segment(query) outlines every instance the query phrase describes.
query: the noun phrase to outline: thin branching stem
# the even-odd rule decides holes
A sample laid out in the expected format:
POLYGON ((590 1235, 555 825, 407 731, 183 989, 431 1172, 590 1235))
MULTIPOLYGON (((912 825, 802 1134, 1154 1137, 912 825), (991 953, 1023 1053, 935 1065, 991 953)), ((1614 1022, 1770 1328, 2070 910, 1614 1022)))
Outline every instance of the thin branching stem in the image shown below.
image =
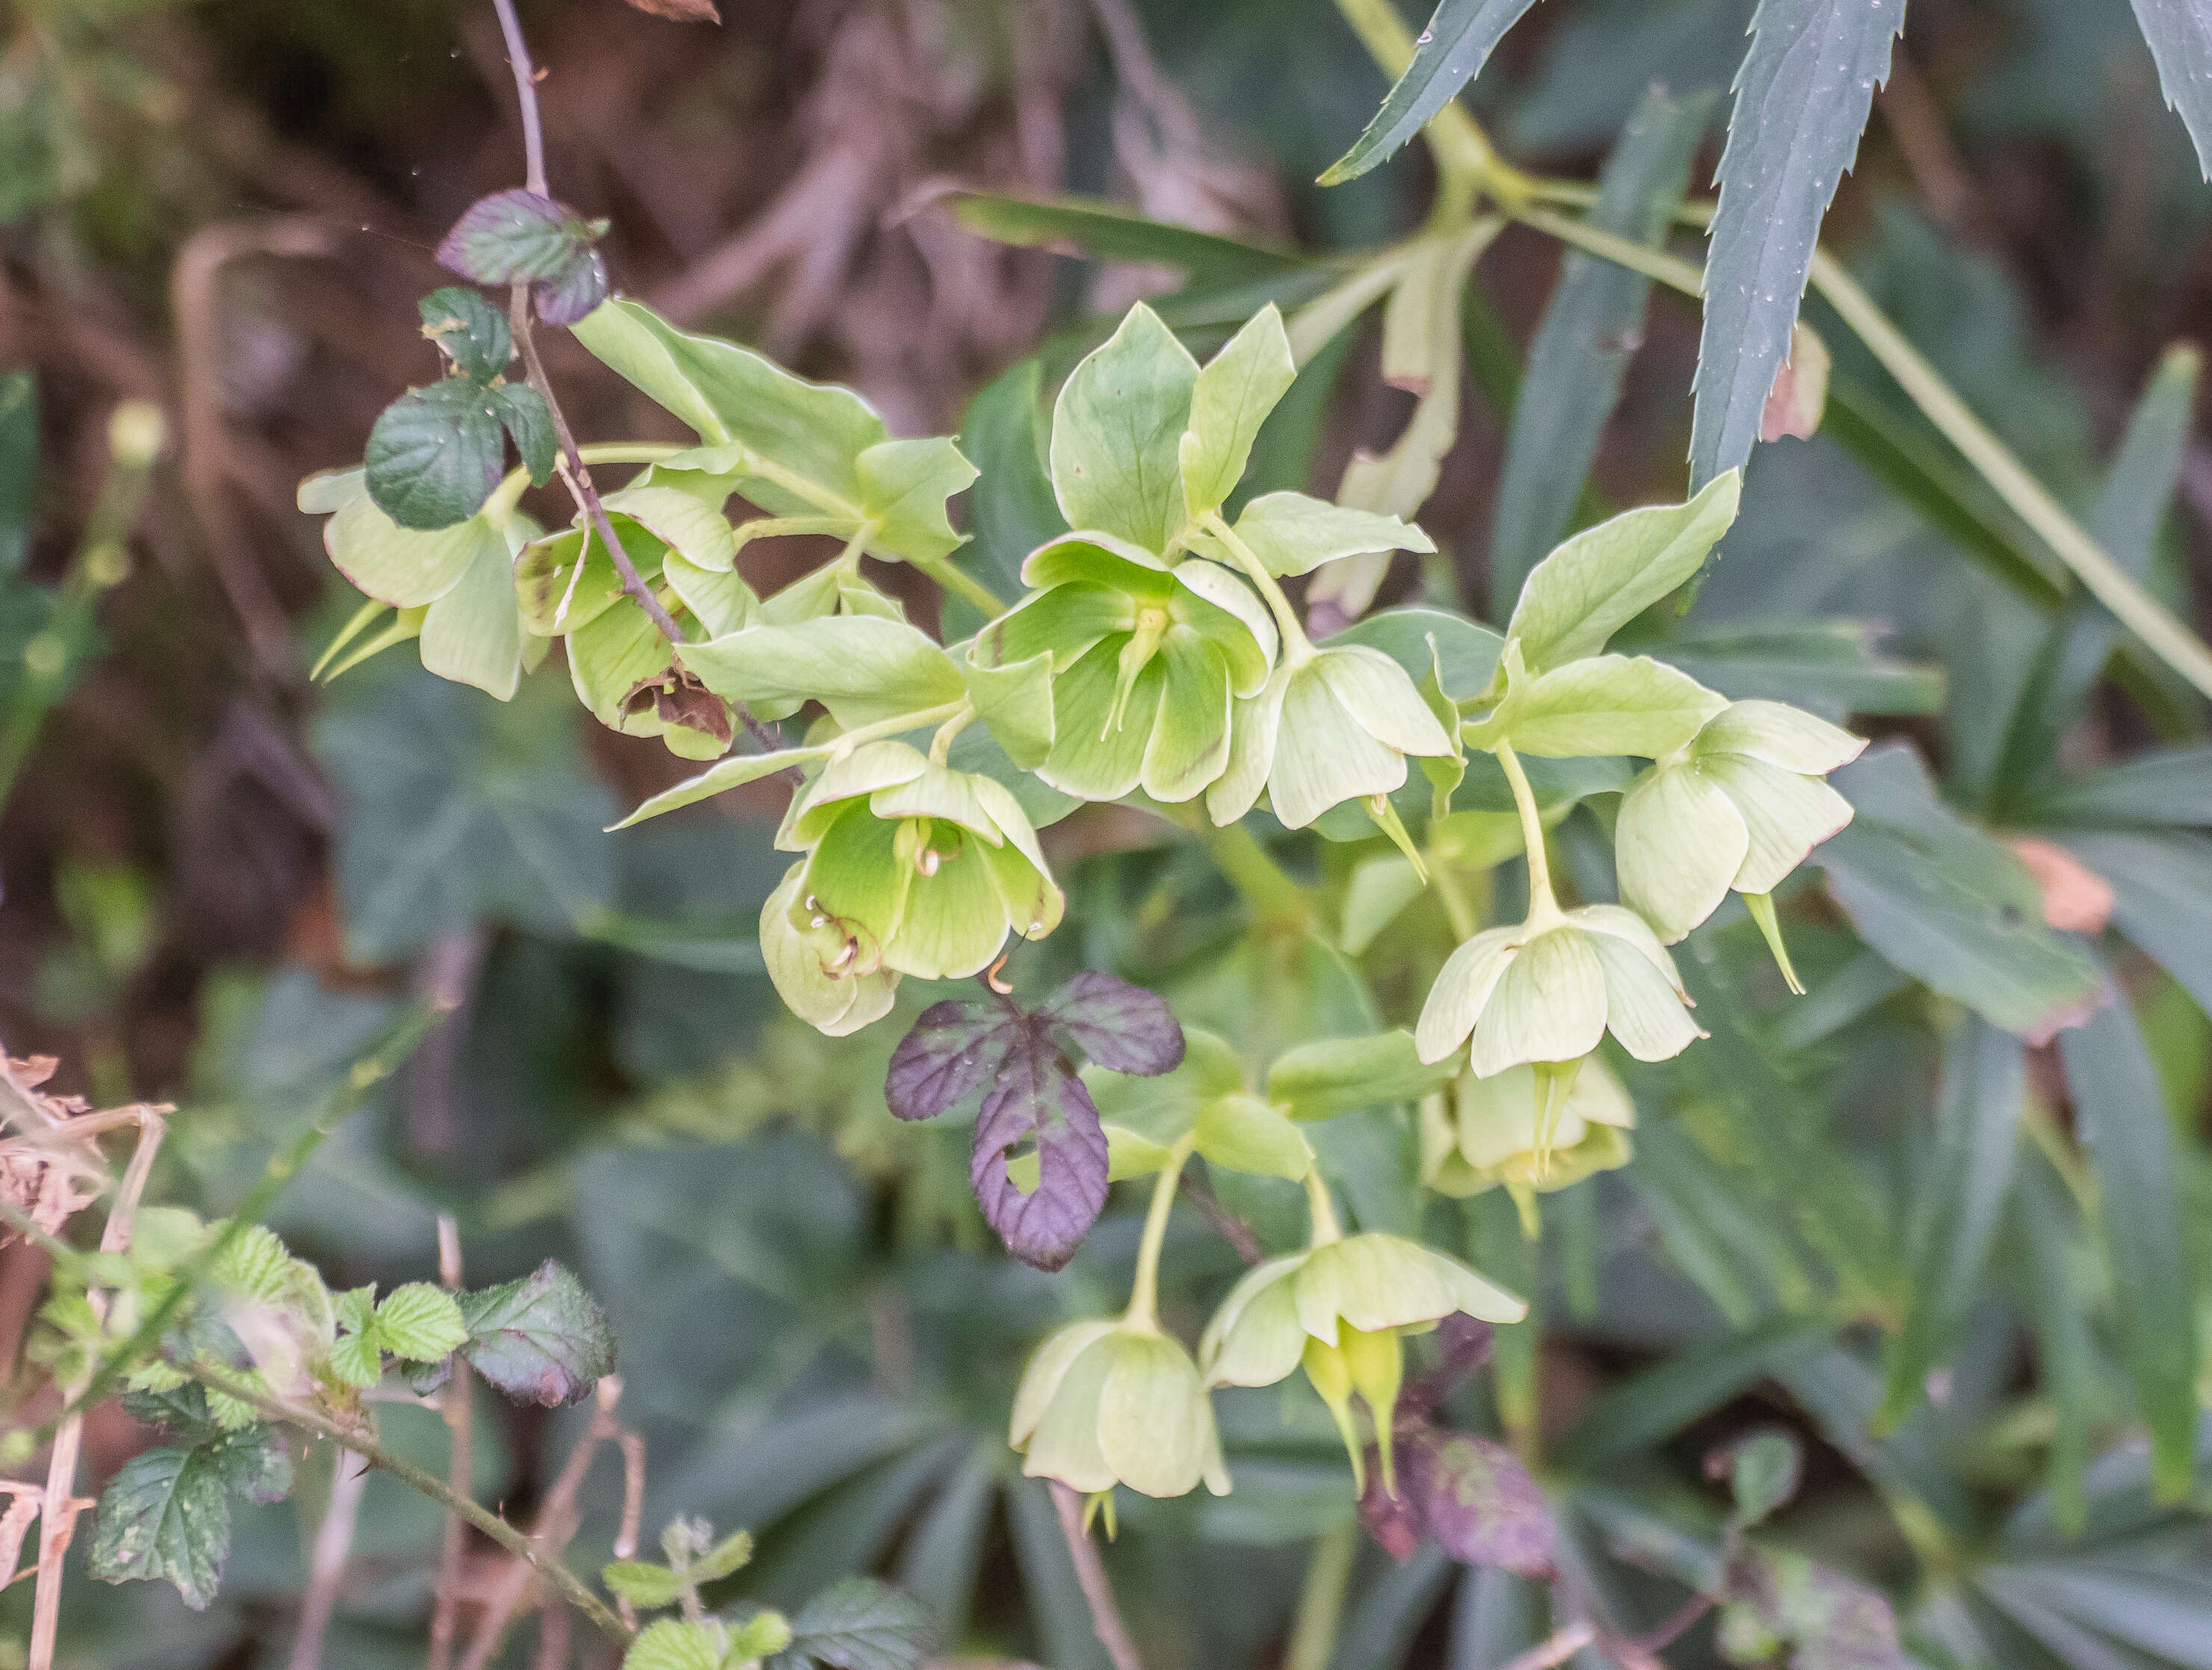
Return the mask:
POLYGON ((1056 1479, 1048 1481, 1056 1513, 1080 1588, 1090 1608, 1095 1631, 1115 1670, 1146 1670, 1123 1620, 1097 1548, 1085 1529, 1082 1494, 1056 1479))
MULTIPOLYGON (((459 1511, 449 1509, 444 1525, 430 1635, 428 1670, 449 1670, 457 1635, 462 1569, 467 1544, 467 1523, 459 1511)), ((449 1435, 448 1485, 454 1497, 473 1499, 473 1469, 471 1372, 465 1358, 458 1352, 451 1357, 449 1376, 438 1398, 440 1412, 449 1435)), ((440 1214, 437 1224, 441 1282, 448 1292, 458 1292, 463 1281, 463 1260, 457 1220, 450 1214, 440 1214)))

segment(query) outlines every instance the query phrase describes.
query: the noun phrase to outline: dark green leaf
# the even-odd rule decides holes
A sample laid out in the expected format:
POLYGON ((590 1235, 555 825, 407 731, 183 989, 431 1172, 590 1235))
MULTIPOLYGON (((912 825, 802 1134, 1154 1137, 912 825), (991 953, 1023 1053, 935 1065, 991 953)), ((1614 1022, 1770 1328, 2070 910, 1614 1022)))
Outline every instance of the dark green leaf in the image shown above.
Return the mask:
POLYGON ((2016 1037, 1970 1015, 1947 1041, 1942 1094, 1936 1108, 1932 1149, 1916 1169, 1919 1179, 1907 1242, 1910 1273, 1904 1328, 1891 1340, 1886 1364, 1886 1391, 1878 1425, 1893 1424, 1920 1396, 1928 1375, 1949 1351, 1979 1288, 1981 1272, 2008 1192, 2027 1083, 2026 1052, 2016 1037))
POLYGON ((2037 822, 2081 826, 2178 825, 2212 828, 2212 744, 2148 750, 2100 770, 2049 786, 2027 804, 2026 815, 2037 822))
POLYGON ((1443 694, 1458 702, 1472 701, 1489 683, 1504 646, 1500 635, 1448 610, 1408 606, 1367 616, 1326 641, 1328 644, 1363 644, 1379 650, 1397 662, 1418 684, 1431 671, 1431 641, 1442 669, 1443 694))
POLYGON ((463 377, 479 385, 488 385, 504 372, 514 352, 507 315, 477 289, 450 285, 430 293, 418 305, 424 334, 433 340, 463 377))
POLYGON ((840 1670, 916 1670, 932 1649, 935 1631, 930 1614, 912 1596, 868 1577, 850 1577, 830 1585, 811 1599, 792 1619, 792 1653, 811 1662, 840 1670))
POLYGON ((1825 1324, 1808 1325, 1795 1319, 1779 1321, 1705 1345, 1695 1345, 1610 1389, 1593 1405, 1565 1442, 1565 1455, 1574 1465, 1592 1469, 1663 1440, 1770 1375, 1827 1346, 1831 1335, 1825 1324))
POLYGON ((1035 356, 1016 363, 980 391, 970 403, 963 426, 963 443, 981 472, 967 501, 973 540, 956 559, 1008 594, 1020 588, 1020 564, 1031 550, 1066 530, 1045 469, 1046 429, 1042 398, 1042 365, 1035 356))
POLYGON ((2162 1499, 2178 1500, 2191 1488, 2196 1431, 2197 1320, 2176 1185, 2178 1155, 2154 1065, 2131 1011, 2116 990, 2085 1023, 2060 1035, 2061 1054, 2093 1171, 2100 1182, 2100 1224, 2112 1274, 2112 1290, 2125 1360, 2152 1446, 2154 1482, 2162 1499))
POLYGON ((1163 264, 1184 269, 1194 284, 1217 285, 1261 280, 1313 264, 1297 252, 1276 249, 1138 216, 1105 200, 1066 197, 1038 200, 991 193, 959 191, 950 197, 956 216, 970 230, 1001 243, 1089 255, 1105 260, 1163 264))
POLYGON ((227 1491, 251 1503, 264 1505, 283 1500, 290 1494, 294 1480, 292 1456, 279 1430, 264 1423, 219 1436, 205 1446, 227 1491))
POLYGON ((2212 17, 2197 0, 2133 0, 2136 18, 2154 58, 2166 104, 2179 113, 2191 136, 2203 174, 2212 180, 2212 17))
POLYGON ((1855 619, 1706 627, 1688 630, 1669 638, 1654 653, 1699 682, 1736 701, 1759 699, 1786 701, 1839 722, 1854 714, 1934 714, 1942 711, 1946 682, 1941 667, 1890 659, 1875 649, 1875 627, 1855 619))
POLYGON ((365 454, 367 487, 375 505, 401 527, 428 531, 448 527, 473 517, 504 474, 504 441, 500 416, 491 393, 461 378, 450 378, 402 396, 384 410, 371 430, 365 454))
POLYGON ((1942 805, 1919 757, 1905 744, 1887 744, 1872 750, 1832 780, 1857 811, 1852 823, 1813 853, 1827 875, 1829 890, 1863 938, 1904 971, 1968 1005, 1993 1023, 2038 1041, 2079 1019, 2098 999, 2098 974, 2085 952, 2043 923, 2039 889, 2009 851, 1942 805))
POLYGON ((2099 1364, 2089 1316, 2094 1297, 2084 1290, 2094 1262, 2081 1246, 2065 1189, 2047 1158, 2039 1152, 2024 1162, 2015 1183, 2008 1227, 2009 1285, 2035 1338, 2038 1385, 2051 1407, 2054 1426, 2043 1496, 2023 1507, 2022 1517, 2047 1517, 2069 1537, 2081 1532, 2088 1513, 2086 1484, 2094 1418, 2097 1412, 2099 1364))
POLYGON ((1402 147, 1476 76, 1504 34, 1532 5, 1534 0, 1442 0, 1417 41, 1413 58, 1352 148, 1319 177, 1321 185, 1331 185, 1353 179, 1376 167, 1402 147))
POLYGON ((1705 304, 1692 425, 1692 477, 1698 487, 1747 462, 1759 435, 1766 403, 1789 349, 1821 221, 1857 146, 1876 84, 1887 77, 1892 43, 1903 24, 1905 0, 1762 0, 1753 20, 1751 46, 1737 77, 1728 141, 1717 173, 1720 192, 1705 271, 1705 304))
POLYGON ((165 1391, 126 1390, 119 1399, 125 1410, 134 1420, 157 1428, 178 1448, 191 1448, 212 1437, 217 1430, 210 1413, 204 1388, 195 1381, 165 1391))
POLYGON ((15 575, 22 567, 33 507, 39 452, 39 405, 35 379, 28 371, 11 371, 0 375, 0 580, 15 575))
MULTIPOLYGON (((1640 343, 1650 280, 1625 267, 1587 253, 1570 252, 1529 350, 1528 368, 1512 410, 1492 524, 1490 594, 1492 618, 1508 618, 1528 572, 1567 532, 1604 427, 1619 400, 1623 377, 1640 343)), ((1709 90, 1677 100, 1656 84, 1647 93, 1605 165, 1589 223, 1608 233, 1652 246, 1662 243, 1712 104, 1709 90)))
POLYGON ((507 384, 492 392, 492 404, 505 430, 512 440, 533 485, 542 486, 554 476, 556 460, 556 436, 550 413, 539 392, 526 384, 507 384))
POLYGON ((1348 1607, 1335 1655, 1330 1661, 1331 1670, 1395 1670, 1405 1661, 1406 1653, 1454 1574, 1454 1564, 1443 1549, 1433 1542, 1422 1544, 1405 1563, 1386 1567, 1348 1607))
POLYGON ((173 1583, 189 1608, 204 1611, 213 1600, 230 1546, 230 1508, 222 1472, 210 1445, 187 1449, 164 1448, 148 1450, 124 1463, 101 1495, 89 1564, 93 1575, 107 1582, 165 1578, 173 1583))
POLYGON ((461 1352, 484 1378, 510 1398, 550 1407, 580 1401, 615 1364, 615 1337, 605 1312, 568 1270, 550 1259, 530 1276, 501 1285, 457 1296, 469 1336, 461 1352))

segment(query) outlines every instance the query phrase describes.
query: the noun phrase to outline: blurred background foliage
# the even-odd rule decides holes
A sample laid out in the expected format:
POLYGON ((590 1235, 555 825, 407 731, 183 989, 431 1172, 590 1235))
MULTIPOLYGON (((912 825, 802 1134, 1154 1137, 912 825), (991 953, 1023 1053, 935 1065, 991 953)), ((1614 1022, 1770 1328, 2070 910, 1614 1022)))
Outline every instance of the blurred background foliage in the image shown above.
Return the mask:
MULTIPOLYGON (((429 368, 413 303, 438 233, 479 194, 513 183, 517 140, 489 8, 451 0, 14 0, 0 10, 0 708, 80 571, 108 468, 107 413, 123 398, 161 404, 170 443, 128 541, 126 570, 39 673, 59 693, 0 821, 0 1028, 100 1101, 161 1096, 183 1108, 163 1162, 165 1196, 219 1212, 233 1202, 413 990, 459 981, 469 993, 404 1074, 349 1121, 282 1196, 274 1224, 335 1286, 435 1272, 434 1214, 458 1216, 473 1284, 523 1273, 548 1255, 580 1269, 616 1318, 626 1386, 651 1458, 647 1526, 680 1511, 751 1527, 763 1555, 721 1597, 789 1604, 849 1571, 908 1585, 959 1655, 1088 1670, 1103 1662, 1042 1488, 1004 1444, 1008 1400, 1029 1347, 1054 1322, 1112 1303, 1133 1255, 1141 1201, 1115 1200, 1077 1264, 1056 1278, 1010 1263, 968 1201, 961 1133, 890 1120, 883 1063, 903 1020, 828 1041, 787 1016, 765 982, 750 925, 776 875, 766 786, 616 838, 599 832, 678 768, 657 746, 585 724, 543 674, 510 707, 387 657, 322 690, 304 671, 351 605, 292 504, 295 481, 349 462, 379 408, 429 368)), ((1462 1420, 1539 1456, 1577 1604, 1647 1630, 1711 1579, 1726 1492, 1701 1468, 1717 1445, 1778 1422, 1808 1447, 1779 1539, 1885 1590, 1929 1667, 2212 1667, 2212 1420, 2180 1501, 2154 1497, 2140 1412, 2145 1284, 2201 1316, 2212 1339, 2212 757, 2201 702, 2124 658, 2081 712, 2061 711, 2055 770, 2009 750, 2052 613, 2002 578, 2016 535, 1818 304, 1838 404, 1812 439, 1759 452, 1746 505, 1669 657, 1732 695, 1781 694, 1917 747, 1844 783, 1861 820, 1798 892, 1792 1005, 1733 905, 1682 959, 1714 1043, 1629 1079, 1641 1116, 1632 1166, 1549 1199, 1533 1247, 1501 1194, 1442 1200, 1419 1189, 1411 1112, 1316 1128, 1367 1227, 1422 1227, 1539 1297, 1462 1420), (2045 831, 2040 902, 1979 829, 2045 831), (2130 1240, 2130 1175, 2159 1179, 2172 1244, 2130 1240), (2122 999, 2050 1037, 2087 958, 2122 999), (1911 889, 1917 865, 1982 889, 1970 920, 1911 889)), ((1128 300, 1184 282, 1172 268, 1007 247, 969 231, 944 188, 1106 196, 1155 219, 1326 256, 1404 234, 1426 205, 1425 156, 1320 191, 1385 87, 1328 0, 725 0, 720 27, 678 26, 607 0, 538 0, 523 9, 540 62, 556 191, 609 217, 616 282, 666 313, 849 382, 908 434, 959 428, 984 468, 974 560, 1011 568, 1036 521, 1004 416, 1037 355, 1045 386, 1128 300)), ((2035 471, 2184 617, 2206 622, 2212 451, 2196 421, 2193 370, 2161 355, 2212 327, 2212 201, 2122 0, 1922 0, 1826 237, 1885 309, 2035 471)), ((1370 1030, 1364 937, 1258 926, 1195 849, 1109 807, 1049 833, 1072 930, 1022 955, 1039 987, 1078 963, 1115 967, 1264 1060, 1284 1041, 1370 1030)), ((1237 1486, 1224 1500, 1125 1498, 1107 1553, 1146 1659, 1156 1670, 1279 1663, 1315 1539, 1340 1531, 1349 1476, 1322 1406, 1302 1391, 1229 1392, 1219 1400, 1237 1486)), ((1518 162, 1588 174, 1656 78, 1678 95, 1726 87, 1752 0, 1550 0, 1507 39, 1473 100, 1518 162)), ((1455 598, 1488 615, 1493 518, 1522 361, 1560 269, 1547 240, 1510 229, 1482 256, 1466 316, 1459 437, 1420 515, 1441 558, 1400 558, 1384 599, 1455 598)), ((166 1586, 70 1587, 64 1661, 179 1668, 281 1661, 319 1498, 244 1511, 222 1600, 185 1613, 166 1586)), ((1358 1554, 1335 1670, 1498 1666, 1549 1629, 1543 1591, 1494 1571, 1358 1554)), ((1681 489, 1697 315, 1666 295, 1634 333, 1579 519, 1681 489)), ((374 1479, 327 1663, 416 1663, 438 1516, 374 1479)), ((1258 460, 1262 484, 1331 492, 1356 447, 1388 446, 1412 407, 1376 376, 1373 321, 1302 380, 1258 460)), ((483 1410, 486 1498, 526 1513, 574 1440, 565 1417, 483 1410)), ((1177 1215, 1168 1319, 1187 1338, 1241 1266, 1195 1213, 1177 1215)), ((562 339, 551 369, 587 434, 660 433, 612 376, 562 339)), ((38 1254, 0 1253, 0 1369, 21 1407, 37 1390, 18 1348, 43 1278, 38 1254)), ((1214 1181, 1266 1244, 1294 1239, 1295 1190, 1224 1175, 1214 1181)), ((1284 847, 1340 904, 1368 848, 1284 847)), ((88 1435, 94 1483, 149 1441, 105 1410, 88 1435)), ((605 1548, 620 1502, 611 1467, 593 1473, 579 1554, 605 1548)), ((441 1466, 444 1435, 427 1412, 393 1408, 387 1440, 441 1466)), ((1682 1670, 1717 1661, 1709 1624, 1668 1649, 1682 1670)), ((1702 189, 1722 138, 1723 99, 1691 173, 1702 189)), ((0 1595, 0 1665, 29 1586, 0 1595)))

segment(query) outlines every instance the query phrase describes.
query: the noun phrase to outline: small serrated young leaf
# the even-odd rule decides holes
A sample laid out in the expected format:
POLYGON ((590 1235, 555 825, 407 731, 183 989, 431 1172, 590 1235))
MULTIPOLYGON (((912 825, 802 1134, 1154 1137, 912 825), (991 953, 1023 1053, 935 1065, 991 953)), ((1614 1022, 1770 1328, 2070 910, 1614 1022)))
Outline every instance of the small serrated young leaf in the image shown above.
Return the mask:
POLYGON ((268 1303, 282 1303, 289 1291, 293 1277, 291 1256, 279 1237, 264 1225, 252 1224, 238 1233, 215 1260, 209 1276, 213 1284, 235 1295, 268 1303))
POLYGON ((1036 1019, 1096 1064, 1115 1072, 1149 1076, 1170 1072, 1181 1064, 1186 1049, 1182 1030, 1165 1001, 1152 992, 1100 970, 1084 970, 1073 977, 1036 1011, 1036 1019))
POLYGON ((984 1098, 975 1126, 970 1165, 970 1186, 985 1218, 1015 1255, 1040 1270, 1058 1270, 1072 1257, 1105 1203, 1109 1165, 1108 1144, 1089 1092, 1050 1046, 1031 1038, 1011 1053, 984 1098), (1008 1175, 1007 1157, 1015 1146, 1033 1140, 1039 1175, 1036 1189, 1024 1193, 1008 1175))
POLYGON ((557 442, 550 412, 537 390, 524 384, 506 384, 491 392, 493 406, 529 475, 533 486, 541 486, 552 477, 556 466, 557 442))
POLYGON ((1795 1496, 1802 1473, 1802 1454, 1795 1437, 1783 1430, 1769 1428, 1754 1431, 1708 1456, 1705 1466, 1708 1475, 1729 1479, 1735 1502, 1734 1524, 1745 1529, 1759 1524, 1795 1496))
POLYGON ((139 1388, 125 1391, 120 1400, 124 1411, 137 1422, 159 1428, 176 1447, 189 1448, 214 1436, 218 1430, 210 1412, 205 1391, 197 1382, 185 1381, 159 1390, 139 1388))
POLYGON ((327 1361, 331 1371, 347 1384, 364 1389, 374 1387, 381 1380, 381 1351, 377 1327, 373 1321, 367 1329, 346 1333, 331 1346, 327 1361))
POLYGON ((167 1447, 148 1450, 124 1463, 101 1495, 89 1564, 93 1575, 107 1582, 165 1578, 173 1584, 188 1608, 203 1612, 214 1599, 230 1541, 230 1507, 221 1471, 207 1448, 186 1450, 167 1447))
POLYGON ((936 1626, 929 1612, 912 1597, 871 1577, 849 1577, 833 1583, 815 1594, 790 1621, 793 1648, 817 1662, 842 1670, 916 1670, 933 1649, 936 1626))
POLYGON ((479 284, 538 283, 558 281, 568 276, 591 241, 590 227, 571 210, 553 199, 520 187, 489 194, 471 205, 447 234, 435 252, 440 264, 479 284))
POLYGON ((606 1313, 567 1269, 550 1259, 529 1276, 501 1285, 457 1296, 469 1338, 461 1352, 483 1377, 508 1397, 550 1407, 580 1401, 615 1364, 616 1343, 606 1313))
POLYGON ((726 1627, 717 1621, 690 1622, 664 1618, 647 1626, 632 1640, 623 1659, 623 1670, 726 1670, 727 1640, 726 1627))
POLYGON ((790 1621, 780 1612, 764 1609, 748 1618, 732 1631, 724 1661, 729 1670, 741 1670, 744 1667, 763 1662, 781 1654, 793 1644, 793 1632, 790 1621))
POLYGON ((617 1561, 603 1566, 601 1572, 602 1581, 610 1591, 639 1606, 653 1609, 673 1605, 684 1591, 684 1581, 666 1565, 639 1561, 617 1561))
POLYGON ((362 1333, 373 1331, 375 1309, 375 1286, 371 1284, 344 1291, 336 1297, 334 1312, 337 1327, 348 1333, 362 1333))
POLYGON ((686 1576, 695 1584, 706 1584, 732 1575, 750 1563, 754 1545, 750 1532, 740 1530, 730 1534, 702 1554, 687 1568, 686 1576))
POLYGON ((447 285, 426 295, 418 305, 423 331, 466 380, 485 386, 505 370, 514 355, 510 327, 504 313, 477 289, 447 285))
POLYGON ((416 1362, 435 1362, 459 1348, 468 1339, 468 1331, 452 1295, 428 1283, 412 1283, 397 1289, 377 1307, 376 1319, 383 1348, 397 1357, 416 1362))
POLYGON ((504 470, 503 428, 489 393, 462 378, 451 378, 408 393, 387 406, 372 428, 365 453, 366 480, 370 498, 393 522, 405 528, 432 531, 466 521, 475 514, 498 484, 504 470))
POLYGON ((893 1051, 885 1082, 886 1103, 895 1117, 909 1120, 929 1119, 949 1109, 980 1086, 999 1067, 1018 1034, 1018 1017, 999 1004, 949 999, 926 1009, 893 1051))

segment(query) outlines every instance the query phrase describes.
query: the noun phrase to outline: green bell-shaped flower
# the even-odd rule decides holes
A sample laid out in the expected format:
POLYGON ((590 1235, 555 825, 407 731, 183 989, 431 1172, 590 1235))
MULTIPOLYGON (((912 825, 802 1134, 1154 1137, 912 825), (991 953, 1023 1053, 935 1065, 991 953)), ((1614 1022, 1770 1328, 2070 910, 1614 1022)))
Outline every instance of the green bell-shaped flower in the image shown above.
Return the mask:
POLYGON ((1387 829, 1396 821, 1386 799, 1407 780, 1407 756, 1457 758, 1460 749, 1401 666, 1378 650, 1360 645, 1313 647, 1297 644, 1256 695, 1237 704, 1234 739, 1227 768, 1208 792, 1208 813, 1218 826, 1235 822, 1249 812, 1265 787, 1274 815, 1286 828, 1303 829, 1334 806, 1353 799, 1366 800, 1387 829))
POLYGON ((1649 768, 1624 798, 1614 835, 1620 895, 1669 944, 1680 940, 1707 918, 1732 889, 1744 895, 1793 988, 1802 992, 1781 942, 1770 900, 1771 890, 1821 842, 1841 829, 1853 816, 1850 804, 1821 779, 1857 756, 1865 742, 1815 717, 1779 702, 1753 700, 1735 702, 1707 721, 1685 749, 1649 768))
POLYGON ((901 975, 896 970, 882 968, 856 973, 848 935, 826 919, 820 926, 813 926, 813 913, 799 909, 806 864, 794 864, 763 906, 760 920, 760 940, 766 969, 781 998, 794 1014, 828 1036, 845 1036, 878 1020, 890 1010, 901 975))
POLYGON ((1688 1000, 1671 957, 1640 916, 1620 906, 1594 905, 1562 912, 1546 893, 1526 922, 1480 932, 1453 951, 1429 993, 1414 1032, 1421 1060, 1441 1061, 1472 1038, 1471 1070, 1486 1079, 1524 1064, 1556 1068, 1587 1057, 1607 1029, 1634 1058, 1649 1061, 1671 1058, 1703 1034, 1685 1011, 1688 1000))
POLYGON ((1152 553, 1110 534, 1090 531, 1058 538, 1030 555, 1022 572, 1036 592, 982 633, 975 649, 978 664, 1004 667, 1048 652, 1052 655, 1054 741, 1037 774, 1064 792, 1094 801, 1116 799, 1140 786, 1156 801, 1188 801, 1218 777, 1230 759, 1231 703, 1261 690, 1275 653, 1278 636, 1263 604, 1240 580, 1212 562, 1188 557, 1173 568, 1152 553))
POLYGON ((1050 932, 1063 914, 1064 896, 1053 881, 1029 820, 1008 791, 991 779, 951 769, 906 744, 882 739, 833 759, 794 799, 777 840, 780 848, 808 853, 784 908, 785 926, 805 942, 827 980, 892 972, 927 979, 961 978, 981 972, 996 957, 1010 928, 1032 939, 1050 932))
POLYGON ((1633 1155, 1628 1132, 1636 1125, 1635 1108, 1618 1078, 1600 1058, 1582 1061, 1547 1132, 1543 1090, 1534 1066, 1516 1066, 1487 1078, 1464 1071, 1449 1091, 1424 1097, 1419 1109, 1423 1182, 1439 1193, 1463 1199, 1503 1185, 1521 1202, 1531 1193, 1562 1189, 1599 1171, 1623 1167, 1633 1155))
POLYGON ((1010 1444, 1023 1454, 1025 1476, 1053 1478, 1085 1494, 1109 1491, 1118 1483, 1155 1497, 1182 1497, 1202 1481, 1215 1496, 1226 1494, 1231 1487, 1208 1394, 1187 1349, 1156 1327, 1125 1319, 1092 1319, 1067 1325, 1046 1340, 1030 1362, 1017 1392, 1009 1430, 1010 1444))
POLYGON ((1256 1265, 1231 1291, 1205 1330, 1200 1354, 1207 1386, 1273 1385, 1301 1365, 1330 1410, 1350 1453, 1357 1486, 1364 1490, 1363 1449, 1351 1414, 1350 1394, 1358 1392, 1372 1417, 1387 1486, 1395 1491, 1391 1421, 1402 1364, 1401 1333, 1427 1331, 1443 1317, 1459 1311, 1496 1324, 1519 1321, 1528 1305, 1455 1260, 1405 1237, 1375 1231, 1334 1239, 1332 1224, 1309 1251, 1256 1265))

